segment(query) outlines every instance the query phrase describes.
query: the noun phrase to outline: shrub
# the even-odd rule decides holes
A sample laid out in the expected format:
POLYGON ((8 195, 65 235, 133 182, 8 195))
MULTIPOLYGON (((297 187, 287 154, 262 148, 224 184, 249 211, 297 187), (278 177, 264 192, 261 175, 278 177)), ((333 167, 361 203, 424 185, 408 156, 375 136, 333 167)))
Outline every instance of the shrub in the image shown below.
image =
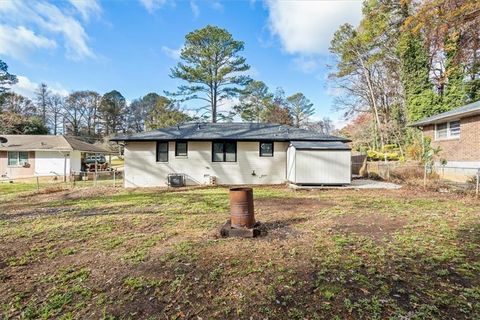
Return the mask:
POLYGON ((476 175, 475 175, 468 178, 467 183, 467 188, 471 190, 476 190, 476 187, 477 179, 476 175))
POLYGON ((406 154, 409 159, 416 160, 420 160, 422 155, 422 146, 418 144, 413 144, 406 147, 406 154))
POLYGON ((368 160, 373 161, 381 161, 385 160, 385 156, 388 161, 398 161, 402 158, 401 157, 398 152, 393 151, 384 153, 379 151, 371 150, 370 149, 367 153, 368 160))

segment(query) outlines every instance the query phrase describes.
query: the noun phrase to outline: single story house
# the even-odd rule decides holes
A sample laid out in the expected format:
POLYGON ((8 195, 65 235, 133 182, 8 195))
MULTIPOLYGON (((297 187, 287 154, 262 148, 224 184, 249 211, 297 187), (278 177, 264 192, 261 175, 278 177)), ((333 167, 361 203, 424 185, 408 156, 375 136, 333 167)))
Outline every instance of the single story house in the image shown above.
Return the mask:
POLYGON ((124 178, 125 187, 142 187, 171 185, 175 177, 182 176, 185 185, 216 184, 228 185, 249 184, 280 184, 288 182, 299 184, 318 185, 327 184, 338 185, 349 184, 351 180, 351 151, 347 139, 277 124, 253 123, 187 123, 160 129, 154 131, 116 137, 110 140, 123 144, 125 161, 124 178))
POLYGON ((80 172, 82 160, 86 154, 102 154, 109 153, 109 151, 101 147, 81 141, 72 137, 60 135, 1 135, 6 142, 0 142, 0 179, 9 179, 39 177, 62 177, 70 175, 73 172, 80 172))
POLYGON ((440 147, 440 151, 437 160, 443 159, 447 160, 446 167, 471 168, 480 168, 480 101, 473 103, 442 113, 423 119, 412 124, 411 127, 416 127, 422 130, 425 137, 430 138, 432 147, 440 147))

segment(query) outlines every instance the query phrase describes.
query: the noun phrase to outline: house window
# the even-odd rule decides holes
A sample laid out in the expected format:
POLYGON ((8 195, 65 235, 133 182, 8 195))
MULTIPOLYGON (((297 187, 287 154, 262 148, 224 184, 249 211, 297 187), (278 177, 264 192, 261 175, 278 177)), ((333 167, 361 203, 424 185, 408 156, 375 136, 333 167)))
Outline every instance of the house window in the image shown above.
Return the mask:
POLYGON ((274 147, 274 146, 273 142, 260 142, 259 147, 260 158, 261 157, 273 157, 274 147))
POLYGON ((168 162, 168 151, 169 147, 168 146, 168 142, 157 142, 156 151, 156 161, 159 162, 168 162))
POLYGON ((460 121, 453 121, 455 122, 450 122, 449 125, 450 133, 450 137, 459 137, 460 135, 460 121))
POLYGON ((28 152, 26 152, 8 151, 8 166, 25 166, 28 162, 28 152))
POLYGON ((175 148, 175 156, 187 156, 188 154, 188 143, 185 141, 176 141, 175 148))
POLYGON ((212 162, 236 162, 237 154, 236 142, 213 142, 212 145, 212 162))
POLYGON ((436 126, 436 134, 435 136, 437 140, 453 138, 456 138, 460 136, 460 121, 452 121, 454 122, 449 122, 438 124, 436 126))

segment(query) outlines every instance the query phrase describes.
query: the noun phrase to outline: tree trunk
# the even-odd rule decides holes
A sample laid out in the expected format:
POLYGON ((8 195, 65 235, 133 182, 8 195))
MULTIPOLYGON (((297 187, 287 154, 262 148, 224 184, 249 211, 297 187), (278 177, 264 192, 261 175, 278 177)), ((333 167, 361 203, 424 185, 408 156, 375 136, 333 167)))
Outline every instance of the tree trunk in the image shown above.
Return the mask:
POLYGON ((374 111, 375 120, 377 129, 382 147, 382 150, 385 144, 383 136, 380 129, 381 121, 380 121, 378 108, 376 102, 375 96, 372 83, 370 78, 370 74, 368 69, 365 65, 363 60, 359 52, 357 51, 356 53, 358 57, 362 67, 367 84, 369 93, 371 97, 372 107, 374 111))
POLYGON ((213 88, 212 105, 212 123, 216 123, 217 121, 217 92, 216 88, 213 88))

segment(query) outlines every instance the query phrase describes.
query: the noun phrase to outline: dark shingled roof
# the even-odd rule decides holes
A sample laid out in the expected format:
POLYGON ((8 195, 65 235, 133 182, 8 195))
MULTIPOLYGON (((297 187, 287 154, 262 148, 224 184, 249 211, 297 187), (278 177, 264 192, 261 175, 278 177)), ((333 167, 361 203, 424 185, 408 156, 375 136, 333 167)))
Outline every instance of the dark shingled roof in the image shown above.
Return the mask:
POLYGON ((473 115, 480 114, 480 101, 478 101, 473 103, 442 113, 420 120, 410 125, 412 127, 420 127, 426 125, 437 123, 441 121, 451 120, 456 119, 464 117, 473 115))
POLYGON ((348 144, 342 143, 343 142, 331 141, 291 141, 291 144, 298 150, 351 150, 351 149, 348 144))
POLYGON ((349 142, 350 140, 344 138, 328 135, 324 135, 314 132, 284 125, 260 123, 186 123, 180 125, 137 134, 113 137, 110 141, 138 141, 161 140, 195 140, 199 141, 212 140, 229 140, 252 141, 264 140, 279 141, 289 141, 293 140, 302 141, 334 141, 349 142))

